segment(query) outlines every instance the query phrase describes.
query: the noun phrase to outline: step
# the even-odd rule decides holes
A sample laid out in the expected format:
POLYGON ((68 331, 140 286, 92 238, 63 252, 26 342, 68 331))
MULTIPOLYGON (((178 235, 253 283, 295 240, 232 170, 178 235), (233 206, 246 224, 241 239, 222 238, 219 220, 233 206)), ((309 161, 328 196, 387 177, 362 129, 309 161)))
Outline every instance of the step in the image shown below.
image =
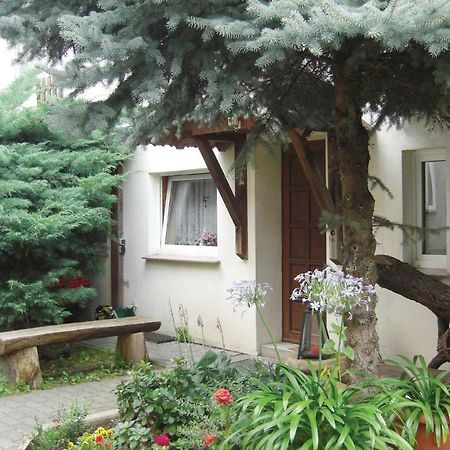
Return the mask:
MULTIPOLYGON (((276 343, 277 348, 281 358, 283 361, 287 361, 290 358, 295 358, 297 357, 299 345, 297 344, 285 342, 276 343)), ((264 358, 277 359, 276 353, 273 344, 263 344, 260 348, 260 355, 264 358)))

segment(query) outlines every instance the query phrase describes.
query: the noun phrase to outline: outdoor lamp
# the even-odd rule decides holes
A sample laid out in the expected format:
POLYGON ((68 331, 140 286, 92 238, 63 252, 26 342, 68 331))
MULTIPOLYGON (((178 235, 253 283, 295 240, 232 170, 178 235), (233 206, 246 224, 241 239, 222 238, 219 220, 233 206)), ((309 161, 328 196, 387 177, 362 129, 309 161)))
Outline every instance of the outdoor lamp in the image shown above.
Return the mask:
MULTIPOLYGON (((330 338, 324 321, 322 319, 322 327, 320 327, 320 312, 312 309, 308 302, 304 312, 302 331, 300 337, 298 359, 302 358, 307 359, 318 359, 321 346, 330 338), (322 334, 322 338, 320 340, 320 333, 322 334)), ((322 359, 326 359, 331 356, 322 354, 322 359)))

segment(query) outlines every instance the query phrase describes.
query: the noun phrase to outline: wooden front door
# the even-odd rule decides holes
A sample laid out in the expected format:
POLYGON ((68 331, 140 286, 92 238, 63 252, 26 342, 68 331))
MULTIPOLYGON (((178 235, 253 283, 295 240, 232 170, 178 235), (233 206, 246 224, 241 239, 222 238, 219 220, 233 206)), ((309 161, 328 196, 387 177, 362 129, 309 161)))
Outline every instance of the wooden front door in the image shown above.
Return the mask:
MULTIPOLYGON (((294 302, 290 300, 291 291, 299 284, 293 279, 297 274, 318 268, 324 268, 326 261, 326 241, 325 234, 320 233, 318 222, 321 213, 308 182, 300 165, 298 158, 292 149, 283 154, 282 171, 282 237, 283 241, 282 270, 283 286, 282 290, 283 340, 298 343, 302 327, 303 314, 305 306, 300 302, 294 302)), ((310 141, 308 145, 308 156, 311 162, 318 167, 323 178, 325 171, 325 140, 310 141)))

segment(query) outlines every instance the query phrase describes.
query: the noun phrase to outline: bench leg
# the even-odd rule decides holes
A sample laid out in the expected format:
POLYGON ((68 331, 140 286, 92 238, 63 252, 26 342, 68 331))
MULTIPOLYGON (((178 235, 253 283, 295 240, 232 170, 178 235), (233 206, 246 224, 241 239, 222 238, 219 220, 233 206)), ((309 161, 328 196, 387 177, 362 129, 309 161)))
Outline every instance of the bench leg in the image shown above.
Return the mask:
POLYGON ((149 360, 145 344, 144 333, 140 332, 138 333, 118 336, 116 348, 116 356, 122 358, 125 362, 130 364, 134 364, 140 361, 147 361, 149 360))
POLYGON ((4 368, 4 375, 7 381, 14 384, 23 383, 21 382, 28 384, 32 389, 36 389, 42 381, 42 378, 39 361, 39 357, 37 347, 26 348, 6 355, 6 364, 3 364, 4 368))

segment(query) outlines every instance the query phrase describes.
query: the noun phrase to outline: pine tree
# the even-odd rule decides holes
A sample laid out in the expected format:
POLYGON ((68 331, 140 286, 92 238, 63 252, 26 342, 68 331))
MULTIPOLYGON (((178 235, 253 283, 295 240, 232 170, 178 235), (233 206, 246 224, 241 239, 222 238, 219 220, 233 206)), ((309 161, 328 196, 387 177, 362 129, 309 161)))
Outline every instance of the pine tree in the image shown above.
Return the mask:
MULTIPOLYGON (((450 4, 447 0, 209 0, 141 0, 129 1, 109 0, 61 2, 4 0, 0 6, 0 34, 12 42, 21 44, 23 58, 46 57, 54 64, 70 54, 71 58, 60 77, 77 93, 100 82, 112 85, 113 91, 106 101, 93 103, 86 107, 86 124, 88 128, 102 120, 105 125, 113 124, 124 110, 133 124, 130 137, 134 143, 162 136, 188 120, 210 123, 224 115, 252 115, 261 127, 256 131, 285 132, 295 127, 335 131, 342 188, 341 212, 347 225, 344 237, 344 269, 372 283, 377 280, 373 257, 376 243, 372 233, 374 201, 368 189, 369 133, 361 124, 362 112, 370 110, 378 115, 377 127, 386 121, 395 124, 413 117, 444 126, 449 126, 450 74, 449 38, 450 4)), ((356 351, 356 367, 374 371, 379 361, 374 299, 369 310, 358 310, 348 322, 349 343, 356 351)))
POLYGON ((23 108, 21 103, 29 97, 36 82, 36 76, 27 74, 20 78, 8 89, 0 93, 0 330, 35 325, 61 322, 72 312, 84 307, 97 295, 93 287, 83 286, 76 289, 68 287, 67 278, 101 273, 103 259, 98 254, 96 243, 100 236, 108 237, 111 227, 110 209, 115 200, 112 190, 121 180, 113 171, 123 158, 114 147, 99 135, 83 140, 70 141, 49 131, 44 121, 47 107, 23 108))

